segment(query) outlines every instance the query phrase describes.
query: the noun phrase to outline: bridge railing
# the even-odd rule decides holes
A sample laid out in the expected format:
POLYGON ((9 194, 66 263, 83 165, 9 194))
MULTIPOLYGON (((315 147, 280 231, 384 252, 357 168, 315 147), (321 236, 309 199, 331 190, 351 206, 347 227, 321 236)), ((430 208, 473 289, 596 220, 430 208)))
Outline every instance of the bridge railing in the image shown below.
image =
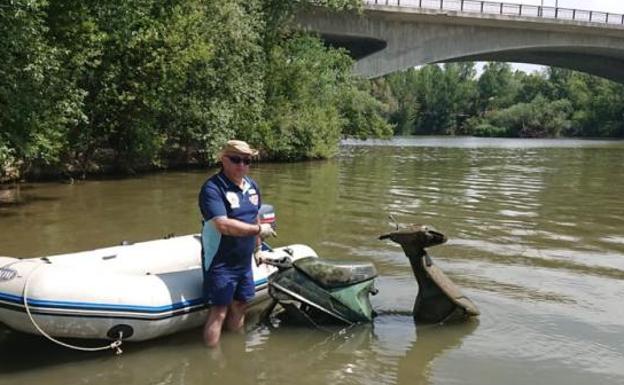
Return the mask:
POLYGON ((406 7, 464 12, 469 13, 494 14, 510 16, 541 17, 541 18, 579 21, 603 24, 607 24, 624 25, 624 15, 614 13, 566 8, 547 7, 535 5, 473 0, 363 0, 368 4, 384 5, 406 7))

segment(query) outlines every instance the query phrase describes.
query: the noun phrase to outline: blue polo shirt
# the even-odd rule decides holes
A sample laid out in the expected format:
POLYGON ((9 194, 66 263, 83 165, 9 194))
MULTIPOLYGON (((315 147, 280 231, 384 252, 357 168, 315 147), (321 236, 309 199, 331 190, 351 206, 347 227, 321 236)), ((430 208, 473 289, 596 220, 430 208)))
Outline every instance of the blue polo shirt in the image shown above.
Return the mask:
POLYGON ((251 269, 251 257, 256 245, 256 236, 246 236, 240 237, 224 235, 218 232, 212 220, 219 217, 226 217, 236 219, 251 224, 257 223, 258 210, 261 204, 259 189, 255 181, 248 177, 244 177, 244 186, 241 188, 228 179, 222 171, 210 178, 202 185, 199 196, 199 205, 204 221, 204 228, 202 232, 203 256, 204 270, 216 270, 243 271, 251 269))

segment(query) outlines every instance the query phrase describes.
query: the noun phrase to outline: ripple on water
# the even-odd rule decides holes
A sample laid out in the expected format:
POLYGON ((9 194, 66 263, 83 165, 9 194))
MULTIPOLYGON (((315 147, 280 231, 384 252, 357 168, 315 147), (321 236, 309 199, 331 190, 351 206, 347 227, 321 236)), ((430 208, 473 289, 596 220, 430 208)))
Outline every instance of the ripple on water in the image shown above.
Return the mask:
POLYGON ((501 215, 514 218, 517 217, 525 217, 534 218, 539 216, 538 212, 530 211, 529 211, 507 210, 500 210, 497 212, 501 215))
POLYGON ((600 238, 603 242, 612 243, 610 244, 624 245, 624 236, 616 235, 608 235, 610 236, 605 236, 600 238))
POLYGON ((499 243, 491 241, 454 238, 448 245, 456 247, 452 252, 453 257, 460 258, 466 254, 477 259, 483 260, 496 261, 500 263, 527 264, 550 268, 557 268, 597 275, 605 274, 614 278, 624 278, 624 259, 620 253, 582 250, 545 248, 539 249, 531 245, 519 242, 499 243))
POLYGON ((480 333, 472 338, 469 350, 481 351, 495 367, 503 367, 515 362, 517 371, 526 370, 528 362, 543 369, 548 366, 560 371, 563 367, 585 372, 623 376, 624 370, 621 364, 624 353, 621 343, 624 339, 615 329, 596 327, 595 321, 588 319, 579 319, 570 314, 539 302, 531 301, 520 301, 501 298, 491 294, 479 297, 482 313, 479 329, 480 333))

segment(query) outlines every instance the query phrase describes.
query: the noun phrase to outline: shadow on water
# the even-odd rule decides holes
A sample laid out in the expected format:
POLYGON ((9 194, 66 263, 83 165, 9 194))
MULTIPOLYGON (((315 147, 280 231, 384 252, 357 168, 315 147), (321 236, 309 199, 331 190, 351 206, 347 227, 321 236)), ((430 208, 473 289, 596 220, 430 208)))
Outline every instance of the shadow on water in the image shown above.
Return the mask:
POLYGON ((244 335, 226 334, 219 349, 209 349, 203 346, 198 329, 151 341, 124 345, 124 355, 116 356, 110 351, 95 353, 78 352, 57 346, 42 338, 0 329, 0 377, 9 377, 12 385, 31 383, 45 374, 47 385, 86 382, 97 384, 124 383, 181 383, 196 384, 219 381, 226 383, 275 384, 296 382, 300 384, 349 383, 368 384, 400 384, 429 383, 430 368, 434 360, 462 344, 462 340, 473 332, 478 325, 477 321, 460 324, 415 327, 410 315, 382 314, 371 325, 361 325, 348 329, 337 328, 320 330, 303 327, 261 326, 244 335))
MULTIPOLYGON (((215 350, 206 348, 201 341, 201 330, 193 330, 145 342, 127 343, 122 346, 124 353, 118 357, 110 350, 99 352, 82 352, 68 349, 54 344, 41 337, 14 332, 0 327, 0 385, 9 384, 13 385, 38 383, 43 375, 46 379, 46 385, 77 383, 104 384, 163 383, 184 383, 197 384, 206 383, 207 375, 211 381, 223 380, 227 383, 244 383, 248 378, 250 383, 256 383, 253 371, 249 371, 251 363, 245 361, 249 359, 245 352, 245 335, 226 335, 220 349, 215 350)), ((67 341, 82 345, 101 346, 102 341, 67 341)))
POLYGON ((464 338, 471 334, 478 326, 479 322, 477 318, 473 318, 464 323, 458 323, 446 325, 430 325, 418 327, 416 331, 417 338, 404 357, 400 359, 398 366, 398 384, 406 384, 415 379, 414 383, 429 383, 432 362, 446 353, 460 346, 464 338))
POLYGON ((458 324, 415 326, 411 313, 400 314, 396 313, 380 314, 373 324, 365 324, 346 329, 318 330, 301 327, 282 327, 272 330, 264 342, 252 349, 253 360, 259 369, 255 374, 260 383, 290 383, 294 377, 301 384, 351 383, 362 384, 424 384, 430 382, 430 371, 433 361, 461 345, 464 338, 471 334, 478 326, 478 320, 458 324))
POLYGON ((0 185, 0 207, 7 206, 15 205, 21 203, 22 197, 21 190, 19 186, 8 186, 0 185))
POLYGON ((9 217, 14 217, 18 215, 18 213, 13 211, 8 211, 7 209, 3 209, 3 207, 4 206, 0 205, 0 217, 8 218, 9 217))
POLYGON ((35 187, 31 185, 0 185, 0 209, 4 208, 21 207, 31 203, 57 201, 61 198, 52 197, 38 194, 35 187))
MULTIPOLYGON (((62 363, 71 362, 89 361, 95 358, 112 355, 111 351, 107 351, 94 353, 87 353, 69 349, 55 344, 47 340, 41 336, 28 334, 10 330, 4 326, 0 325, 0 364, 0 374, 25 371, 57 365, 62 363)), ((99 341, 75 341, 63 340, 67 342, 73 342, 82 346, 100 346, 104 344, 99 341)))

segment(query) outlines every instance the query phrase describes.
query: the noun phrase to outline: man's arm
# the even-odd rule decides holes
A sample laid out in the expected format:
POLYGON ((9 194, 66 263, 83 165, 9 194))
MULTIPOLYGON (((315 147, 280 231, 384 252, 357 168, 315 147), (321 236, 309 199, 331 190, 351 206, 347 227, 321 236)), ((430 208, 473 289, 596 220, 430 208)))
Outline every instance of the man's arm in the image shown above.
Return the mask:
POLYGON ((260 223, 250 224, 232 218, 222 217, 218 217, 213 219, 214 224, 216 229, 222 234, 230 236, 252 236, 259 235, 261 230, 260 223))
POLYGON ((199 204, 205 220, 211 220, 216 230, 223 235, 234 236, 251 236, 258 235, 261 230, 260 226, 256 224, 249 224, 239 220, 228 218, 224 200, 217 188, 213 185, 205 184, 202 188, 199 198, 199 204))

